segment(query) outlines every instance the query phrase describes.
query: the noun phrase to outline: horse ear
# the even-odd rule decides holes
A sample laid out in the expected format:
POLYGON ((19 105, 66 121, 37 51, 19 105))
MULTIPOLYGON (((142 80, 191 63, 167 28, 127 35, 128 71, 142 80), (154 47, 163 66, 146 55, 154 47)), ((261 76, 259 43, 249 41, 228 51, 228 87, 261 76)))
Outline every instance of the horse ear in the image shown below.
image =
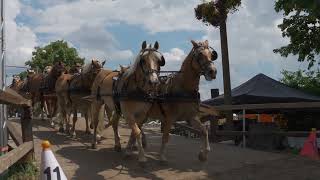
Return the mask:
POLYGON ((207 48, 209 45, 209 44, 208 40, 205 40, 204 44, 207 48))
POLYGON ((105 65, 106 61, 106 60, 102 62, 102 67, 105 65))
POLYGON ((191 40, 191 42, 193 45, 193 47, 198 47, 199 46, 198 43, 193 40, 191 40))
POLYGON ((91 63, 94 64, 94 61, 93 58, 91 63))
POLYGON ((157 40, 154 45, 154 47, 157 51, 159 48, 159 44, 157 40))
POLYGON ((147 45, 146 41, 143 41, 142 45, 142 49, 144 49, 148 46, 147 45))

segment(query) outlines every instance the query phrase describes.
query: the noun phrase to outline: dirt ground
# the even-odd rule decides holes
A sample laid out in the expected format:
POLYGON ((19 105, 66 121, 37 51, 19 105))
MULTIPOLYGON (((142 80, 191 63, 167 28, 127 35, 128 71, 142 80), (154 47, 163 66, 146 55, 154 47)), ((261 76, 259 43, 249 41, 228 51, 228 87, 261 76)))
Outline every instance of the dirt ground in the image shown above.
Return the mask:
MULTIPOLYGON (((148 161, 147 166, 143 168, 137 164, 137 154, 128 159, 124 157, 123 153, 114 152, 113 148, 114 142, 112 129, 106 129, 103 133, 104 138, 95 150, 90 149, 90 145, 91 137, 84 134, 84 120, 79 120, 77 127, 77 138, 68 137, 63 134, 57 133, 56 129, 53 129, 48 126, 49 122, 44 122, 40 120, 34 120, 35 156, 38 164, 40 163, 41 151, 41 140, 48 139, 53 144, 52 149, 58 161, 69 179, 89 180, 112 179, 116 180, 129 179, 152 179, 156 180, 169 179, 188 179, 192 180, 196 179, 229 180, 293 180, 297 179, 302 180, 316 180, 320 179, 320 162, 311 160, 294 155, 283 153, 273 153, 240 148, 232 145, 220 144, 211 144, 212 151, 210 152, 208 161, 204 163, 200 162, 197 157, 199 151, 200 141, 172 135, 170 141, 168 148, 168 165, 161 165, 158 161, 158 152, 160 147, 161 137, 157 131, 147 130, 148 147, 146 150, 148 161)), ((122 147, 125 147, 128 137, 130 131, 124 127, 120 129, 122 147)))

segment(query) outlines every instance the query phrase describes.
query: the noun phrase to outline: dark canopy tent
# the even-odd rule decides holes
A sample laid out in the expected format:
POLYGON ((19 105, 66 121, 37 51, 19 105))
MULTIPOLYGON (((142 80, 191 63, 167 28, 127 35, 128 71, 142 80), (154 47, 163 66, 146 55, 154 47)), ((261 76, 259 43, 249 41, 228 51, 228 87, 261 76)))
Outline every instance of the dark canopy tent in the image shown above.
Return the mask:
MULTIPOLYGON (((263 74, 259 74, 257 75, 241 85, 237 87, 232 90, 232 105, 245 104, 255 104, 276 103, 284 103, 307 102, 320 102, 320 97, 315 96, 296 89, 290 87, 263 74)), ((208 105, 217 106, 224 104, 224 97, 225 96, 221 95, 215 98, 206 100, 201 102, 208 105)))

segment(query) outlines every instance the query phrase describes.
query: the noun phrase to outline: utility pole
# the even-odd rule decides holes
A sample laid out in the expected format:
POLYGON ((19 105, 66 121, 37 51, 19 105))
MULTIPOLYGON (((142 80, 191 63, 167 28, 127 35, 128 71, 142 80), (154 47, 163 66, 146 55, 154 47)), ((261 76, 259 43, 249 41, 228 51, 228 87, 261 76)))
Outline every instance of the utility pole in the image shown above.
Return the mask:
MULTIPOLYGON (((4 0, 0 0, 1 7, 0 12, 0 28, 1 34, 1 52, 0 63, 1 67, 0 78, 0 87, 2 91, 4 91, 6 86, 6 71, 5 52, 5 11, 4 13, 5 5, 4 0)), ((4 154, 7 150, 7 143, 8 139, 7 132, 6 123, 7 117, 6 106, 2 104, 0 104, 0 150, 0 155, 4 154)))

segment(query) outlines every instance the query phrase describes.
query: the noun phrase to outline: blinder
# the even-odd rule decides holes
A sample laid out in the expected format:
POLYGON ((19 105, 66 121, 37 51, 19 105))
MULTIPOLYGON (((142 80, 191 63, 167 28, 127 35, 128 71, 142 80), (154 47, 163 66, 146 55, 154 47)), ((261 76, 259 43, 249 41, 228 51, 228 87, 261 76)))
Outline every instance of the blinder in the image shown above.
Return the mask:
POLYGON ((164 66, 165 64, 165 59, 162 55, 161 57, 161 61, 160 59, 159 64, 160 66, 164 66))
POLYGON ((215 61, 218 57, 218 55, 216 51, 211 47, 209 47, 211 50, 212 57, 212 61, 215 61))

